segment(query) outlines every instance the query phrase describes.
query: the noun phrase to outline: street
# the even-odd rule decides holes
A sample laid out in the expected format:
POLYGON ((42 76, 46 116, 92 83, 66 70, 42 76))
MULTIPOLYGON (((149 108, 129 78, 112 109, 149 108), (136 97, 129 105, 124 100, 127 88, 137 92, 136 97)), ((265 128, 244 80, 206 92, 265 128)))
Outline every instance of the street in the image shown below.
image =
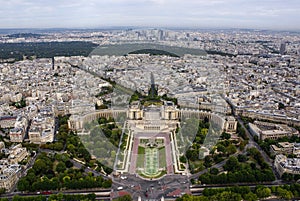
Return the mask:
POLYGON ((136 175, 126 175, 126 179, 121 179, 121 177, 115 178, 113 179, 112 198, 120 196, 122 193, 126 192, 130 194, 134 200, 138 200, 138 197, 141 197, 142 200, 160 200, 163 196, 164 198, 173 197, 178 197, 184 194, 189 193, 189 188, 190 184, 187 176, 179 175, 168 175, 158 180, 145 180, 135 176, 136 175), (117 190, 121 188, 123 190, 117 190))

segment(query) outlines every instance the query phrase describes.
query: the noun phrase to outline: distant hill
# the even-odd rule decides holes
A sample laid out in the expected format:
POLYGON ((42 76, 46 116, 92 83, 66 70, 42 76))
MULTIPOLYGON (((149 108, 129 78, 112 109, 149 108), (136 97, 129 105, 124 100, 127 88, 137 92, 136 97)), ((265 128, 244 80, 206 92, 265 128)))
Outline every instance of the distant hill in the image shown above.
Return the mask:
POLYGON ((26 33, 15 33, 17 34, 12 34, 6 35, 7 37, 12 38, 38 38, 42 36, 44 36, 44 34, 27 33, 26 33))
POLYGON ((179 56, 173 53, 168 52, 163 50, 151 49, 140 49, 142 50, 138 50, 127 53, 130 54, 143 54, 158 55, 164 55, 174 57, 179 57, 179 56))

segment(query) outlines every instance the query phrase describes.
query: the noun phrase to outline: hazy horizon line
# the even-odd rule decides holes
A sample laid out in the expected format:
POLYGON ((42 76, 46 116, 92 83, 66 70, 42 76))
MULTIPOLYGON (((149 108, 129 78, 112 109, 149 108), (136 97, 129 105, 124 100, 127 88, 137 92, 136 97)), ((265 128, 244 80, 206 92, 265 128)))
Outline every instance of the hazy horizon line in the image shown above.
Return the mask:
POLYGON ((262 29, 262 28, 232 27, 202 27, 182 26, 141 26, 121 25, 110 25, 104 25, 106 26, 88 27, 37 27, 6 27, 0 27, 0 30, 91 30, 112 29, 120 29, 118 30, 127 29, 145 29, 143 30, 151 29, 155 29, 176 30, 225 30, 239 30, 260 31, 265 31, 286 32, 300 32, 300 28, 291 29, 269 28, 262 29))

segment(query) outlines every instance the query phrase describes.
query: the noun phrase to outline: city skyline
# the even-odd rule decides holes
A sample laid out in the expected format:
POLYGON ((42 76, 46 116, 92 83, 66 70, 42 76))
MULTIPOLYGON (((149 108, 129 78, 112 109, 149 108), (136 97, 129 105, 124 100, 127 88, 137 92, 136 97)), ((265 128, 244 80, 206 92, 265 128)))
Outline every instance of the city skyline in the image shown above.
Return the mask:
POLYGON ((106 0, 102 1, 90 0, 89 2, 64 0, 59 2, 53 1, 11 0, 2 3, 0 10, 0 28, 93 28, 110 26, 175 27, 204 28, 246 28, 261 29, 284 30, 300 30, 298 27, 300 14, 300 4, 295 0, 291 0, 283 2, 278 0, 266 0, 262 1, 254 0, 249 1, 239 0, 214 0, 210 1, 198 0, 189 0, 185 1, 173 0, 144 0, 140 1, 134 0, 118 0, 110 1, 106 0))
POLYGON ((192 200, 196 199, 211 200, 260 200, 269 197, 289 200, 299 197, 300 161, 300 32, 251 29, 210 28, 198 30, 191 28, 142 28, 135 26, 116 26, 111 28, 50 28, 0 29, 0 201, 17 200, 55 200, 124 200, 123 195, 129 200, 192 200))

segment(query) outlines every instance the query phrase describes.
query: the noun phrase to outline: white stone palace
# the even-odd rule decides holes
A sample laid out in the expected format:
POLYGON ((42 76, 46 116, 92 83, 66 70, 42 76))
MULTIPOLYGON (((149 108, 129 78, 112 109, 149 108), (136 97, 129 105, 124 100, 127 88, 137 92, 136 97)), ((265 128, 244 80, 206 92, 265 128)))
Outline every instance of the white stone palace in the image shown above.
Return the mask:
MULTIPOLYGON (((225 116, 220 114, 207 111, 192 109, 178 109, 173 106, 169 105, 165 105, 160 108, 160 112, 161 116, 157 116, 157 120, 179 120, 183 117, 187 118, 190 117, 197 117, 202 120, 206 118, 213 120, 218 123, 221 128, 226 132, 231 133, 235 133, 237 128, 237 122, 233 116, 225 116)), ((121 109, 116 110, 112 109, 108 109, 100 110, 90 113, 83 115, 72 115, 69 120, 68 123, 69 128, 73 130, 82 131, 84 123, 89 122, 96 120, 101 117, 106 117, 104 118, 112 117, 116 117, 122 114, 126 115, 129 120, 137 120, 147 118, 147 109, 145 110, 141 108, 140 103, 133 103, 128 109, 124 108, 123 110, 121 109)), ((165 103, 170 105, 170 102, 165 103)))
POLYGON ((143 171, 147 172, 145 167, 141 167, 141 160, 139 154, 139 149, 145 145, 144 141, 149 141, 150 144, 156 144, 156 140, 163 143, 155 146, 163 147, 163 153, 159 153, 158 158, 160 158, 161 162, 165 160, 163 167, 159 166, 155 169, 157 174, 156 176, 161 173, 168 174, 189 174, 188 169, 179 159, 184 153, 181 152, 182 145, 177 144, 179 140, 175 130, 181 126, 180 124, 183 119, 197 119, 202 120, 206 119, 218 126, 219 132, 235 133, 237 128, 237 122, 234 117, 206 111, 185 109, 179 109, 173 102, 167 101, 155 103, 155 102, 143 106, 139 101, 136 101, 131 103, 129 107, 122 110, 107 109, 98 111, 81 116, 76 115, 72 115, 68 122, 69 128, 84 133, 84 124, 96 120, 101 117, 111 117, 118 119, 120 115, 125 117, 123 128, 126 130, 126 145, 124 149, 118 151, 114 167, 115 173, 120 174, 126 173, 143 175, 143 171))

